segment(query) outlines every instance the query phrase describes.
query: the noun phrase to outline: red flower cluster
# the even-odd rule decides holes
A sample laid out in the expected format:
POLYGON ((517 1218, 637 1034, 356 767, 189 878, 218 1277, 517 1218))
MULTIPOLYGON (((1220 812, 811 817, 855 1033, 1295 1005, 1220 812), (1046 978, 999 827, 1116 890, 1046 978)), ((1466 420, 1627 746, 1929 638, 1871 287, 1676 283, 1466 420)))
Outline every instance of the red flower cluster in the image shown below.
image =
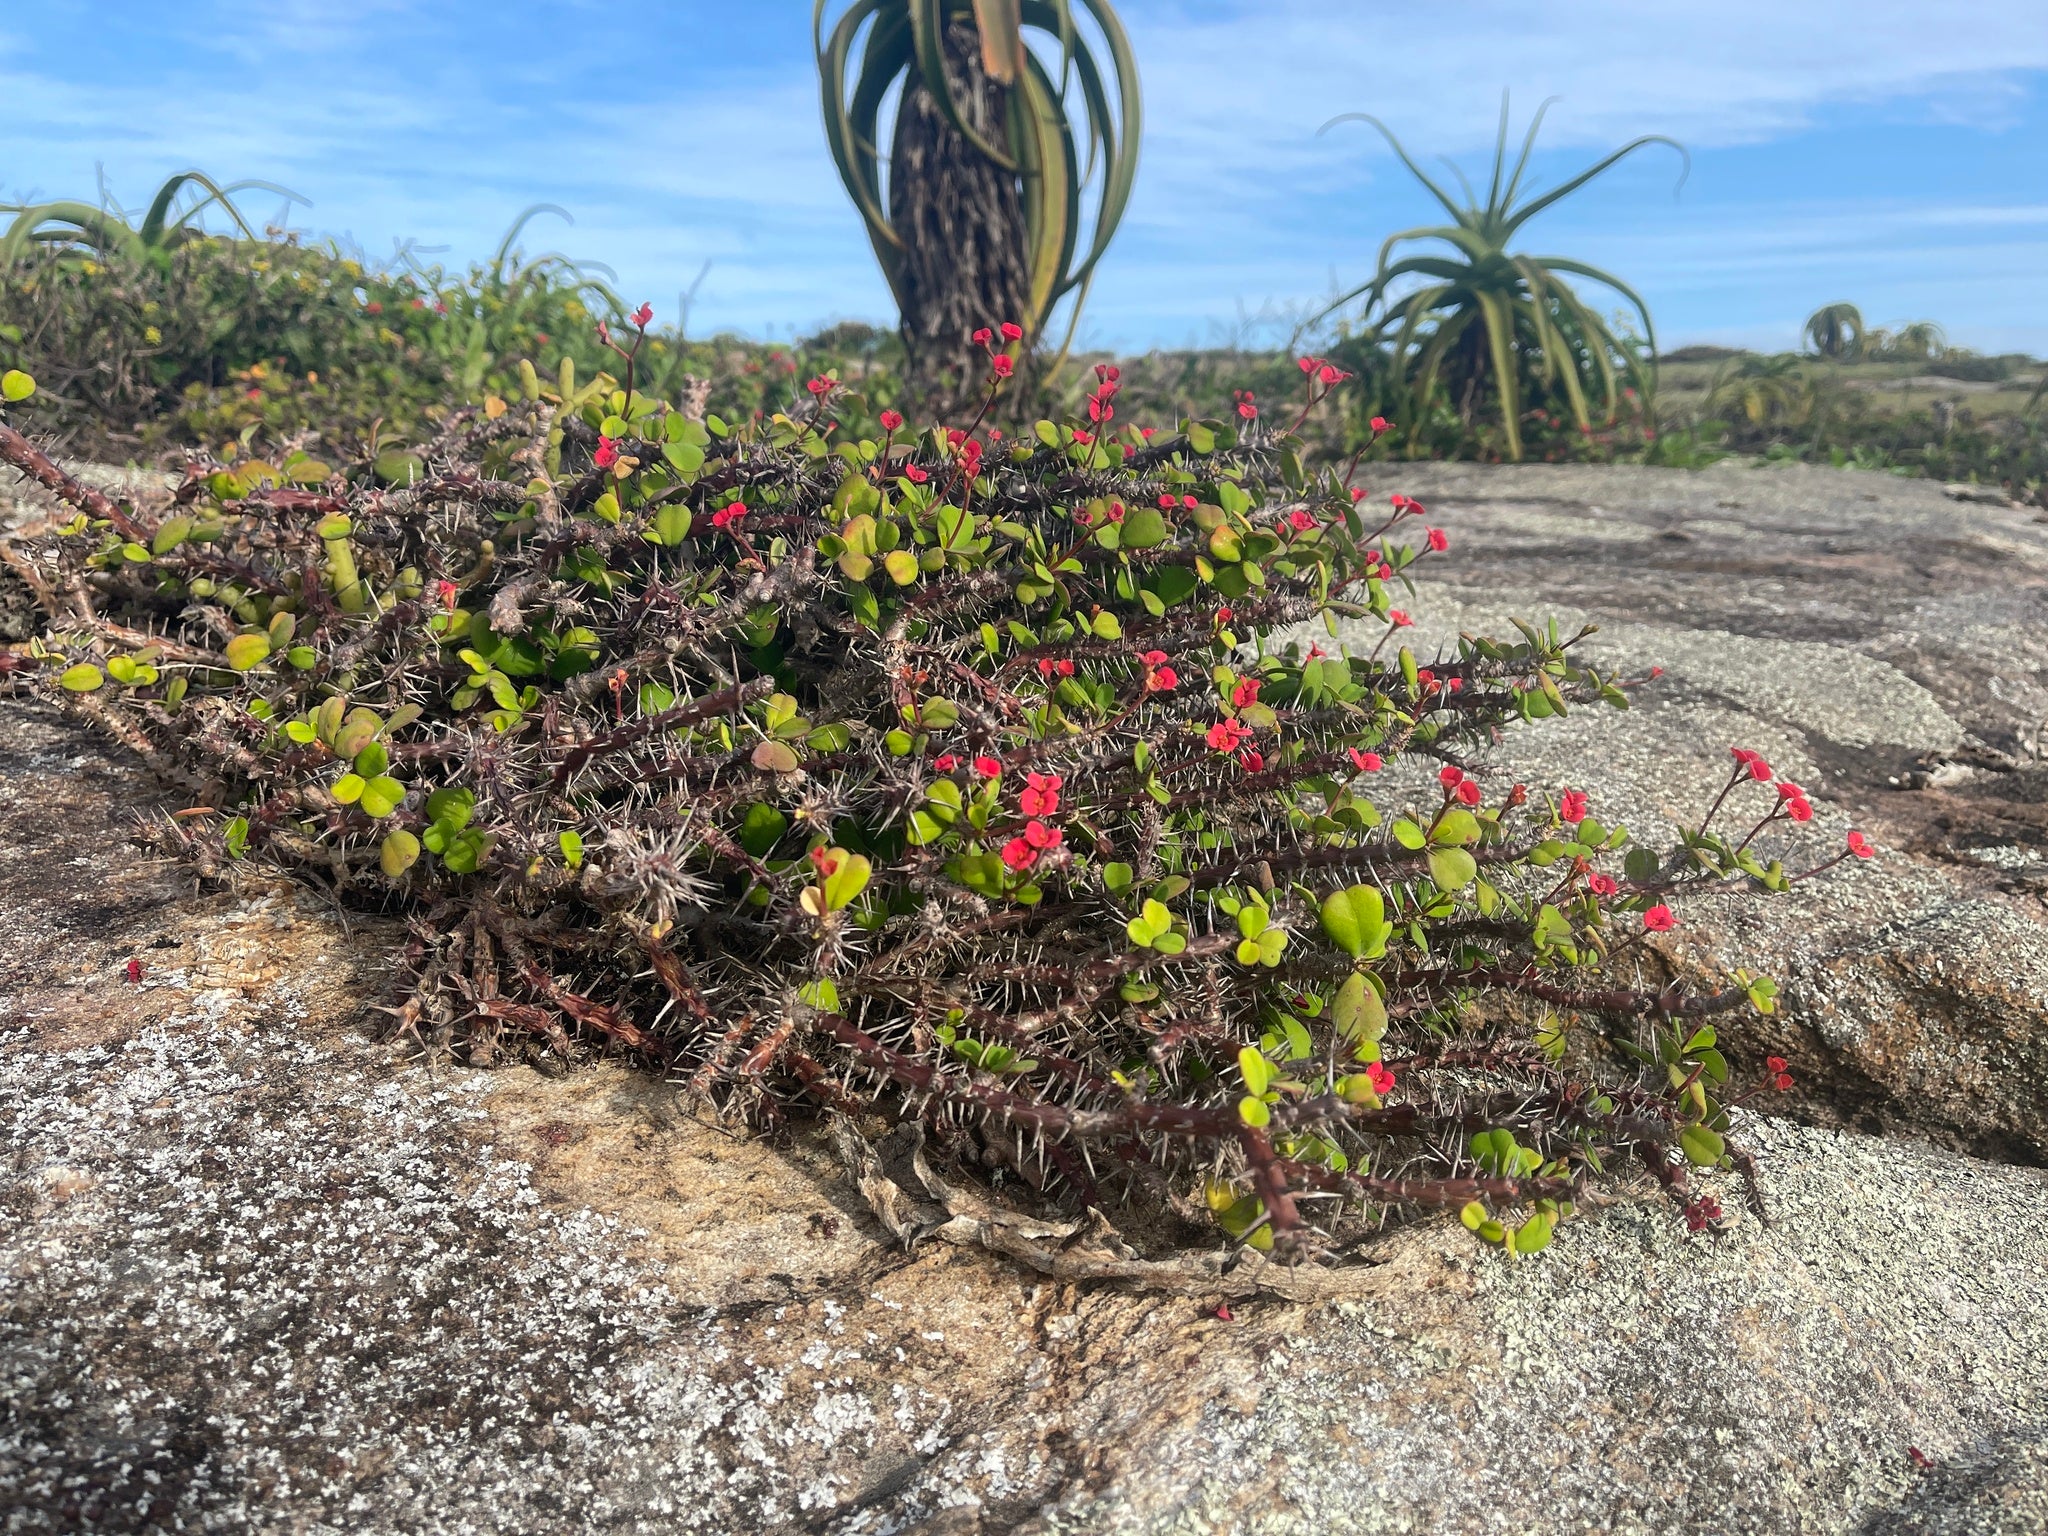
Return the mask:
POLYGON ((1439 772, 1438 779, 1448 799, 1454 799, 1467 807, 1479 805, 1483 797, 1479 784, 1454 765, 1448 765, 1439 772))
POLYGON ((959 761, 956 755, 949 753, 939 756, 933 763, 934 770, 940 773, 949 773, 956 769, 959 761))
POLYGON ((606 436, 600 435, 599 442, 594 458, 594 464, 599 470, 608 469, 618 462, 620 455, 616 441, 606 436))
POLYGON ((1298 358, 1298 367, 1326 387, 1332 387, 1352 376, 1323 358, 1305 356, 1298 358))
POLYGON ((1037 669, 1041 677, 1049 679, 1054 676, 1071 677, 1075 672, 1075 663, 1070 659, 1041 658, 1037 664, 1037 669))
POLYGON ((1212 725, 1206 733, 1207 744, 1216 751, 1228 753, 1236 751, 1241 744, 1251 736, 1251 731, 1234 720, 1221 720, 1212 725))
POLYGON ((747 515, 748 509, 742 501, 734 501, 713 514, 712 521, 713 527, 722 530, 736 527, 747 515))
POLYGON ((1289 526, 1297 532, 1305 532, 1317 527, 1316 521, 1312 514, 1304 509, 1296 509, 1289 514, 1288 518, 1289 526))
POLYGON ((1777 1091, 1789 1091, 1794 1085, 1794 1079, 1788 1072, 1789 1063, 1784 1057, 1770 1056, 1766 1060, 1767 1071, 1772 1075, 1773 1085, 1777 1091))
POLYGON ((1426 515, 1426 509, 1421 503, 1402 493, 1393 493, 1390 497, 1390 505, 1399 513, 1406 515, 1421 516, 1426 515))
POLYGON ((825 879, 836 873, 841 864, 839 858, 821 846, 812 848, 809 852, 808 857, 820 879, 825 879))
POLYGON ((813 396, 822 400, 835 386, 835 381, 823 376, 816 376, 807 381, 806 388, 813 396))
POLYGON ((1098 385, 1087 399, 1086 407, 1089 420, 1098 424, 1109 423, 1115 414, 1112 400, 1120 388, 1120 368, 1111 364, 1098 364, 1095 369, 1098 385))
POLYGON ((1005 845, 1001 855, 1004 864, 1014 871, 1021 871, 1033 865, 1041 853, 1056 849, 1063 843, 1063 835, 1060 829, 1046 826, 1042 821, 1034 819, 1028 822, 1023 835, 1012 839, 1005 845))
POLYGON ((1234 684, 1231 693, 1231 701, 1233 706, 1240 709, 1257 702, 1258 695, 1263 680, 1256 678, 1242 678, 1234 684))
POLYGON ((1379 772, 1384 766, 1384 760, 1378 753, 1349 747, 1348 754, 1355 767, 1361 772, 1370 773, 1379 772))
POLYGON ((1566 824, 1575 825, 1585 820, 1589 810, 1589 796, 1584 792, 1568 789, 1559 794, 1559 819, 1566 824))
POLYGON ((1234 391, 1237 414, 1246 421, 1256 419, 1259 413, 1255 400, 1254 392, 1247 390, 1234 391))
POLYGON ((1777 787, 1780 803, 1780 811, 1794 822, 1804 823, 1812 819, 1813 811, 1804 791, 1800 786, 1789 781, 1781 781, 1777 787))
POLYGON ((1175 669, 1168 664, 1168 653, 1153 649, 1142 654, 1141 659, 1146 667, 1145 692, 1170 692, 1177 686, 1178 678, 1175 669))
POLYGON ((1031 773, 1027 777, 1027 786, 1020 798, 1021 807, 1026 816, 1037 817, 1057 814, 1059 802, 1059 792, 1064 781, 1060 775, 1031 773))
POLYGON ((927 482, 929 478, 929 473, 915 464, 904 466, 903 476, 914 484, 922 484, 927 482))
POLYGON ((1709 1225, 1722 1219, 1723 1212, 1716 1199, 1709 1195, 1700 1195, 1683 1209, 1688 1230, 1696 1233, 1705 1230, 1709 1225))

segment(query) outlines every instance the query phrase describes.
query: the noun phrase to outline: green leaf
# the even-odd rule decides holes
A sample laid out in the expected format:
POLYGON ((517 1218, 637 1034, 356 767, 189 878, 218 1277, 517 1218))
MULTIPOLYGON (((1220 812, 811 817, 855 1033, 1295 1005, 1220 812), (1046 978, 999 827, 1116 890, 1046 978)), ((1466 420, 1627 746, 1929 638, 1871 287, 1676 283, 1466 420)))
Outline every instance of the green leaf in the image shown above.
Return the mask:
POLYGON ((1391 829, 1394 838, 1402 846, 1412 851, 1422 849, 1428 841, 1427 834, 1421 826, 1407 818, 1396 819, 1391 829))
POLYGON ((67 691, 78 693, 92 692, 100 688, 106 679, 98 665, 90 663, 77 663, 65 670, 59 677, 60 686, 67 691))
POLYGON ((421 845, 417 837, 403 829, 394 829, 385 835, 380 851, 380 866, 386 875, 395 879, 403 875, 420 857, 421 845))
POLYGON ((827 851, 839 860, 833 873, 825 878, 823 885, 828 910, 839 910, 850 904, 868 886, 873 868, 867 858, 835 848, 827 851))
POLYGON ((1354 959, 1375 957, 1383 952, 1389 927, 1384 918, 1384 901, 1378 889, 1364 885, 1357 885, 1326 897, 1321 908, 1321 921, 1325 933, 1338 948, 1354 959))
POLYGON ((406 790, 402 782, 389 776, 381 775, 370 779, 364 786, 359 802, 362 809, 373 817, 380 818, 390 815, 403 800, 406 790))
POLYGON ((1334 1026, 1342 1038, 1352 1042, 1377 1042, 1383 1037, 1389 1021, 1379 992, 1362 973, 1353 972, 1339 988, 1334 999, 1332 1014, 1334 1026))
POLYGON ((572 870, 578 869, 583 865, 585 851, 583 840, 576 830, 563 830, 558 835, 558 847, 563 857, 566 867, 572 870))
POLYGON ((349 772, 342 775, 331 788, 330 793, 337 802, 344 805, 354 804, 361 798, 367 786, 367 781, 355 772, 349 772))
MULTIPOLYGON (((693 521, 691 511, 686 507, 671 503, 659 509, 655 516, 653 531, 662 545, 673 547, 680 545, 688 535, 693 521)), ((679 445, 669 445, 668 453, 673 456, 679 445)), ((690 449, 696 453, 701 461, 701 450, 690 449)))
POLYGON ((1718 1166, 1726 1154, 1724 1137, 1703 1124, 1686 1127, 1680 1136, 1680 1146, 1688 1160, 1696 1166, 1705 1167, 1718 1166))
POLYGON ((1161 513, 1155 508, 1141 506, 1128 512, 1120 527, 1120 547, 1129 550, 1150 548, 1164 543, 1169 536, 1169 528, 1161 513))
POLYGON ((28 373, 16 369, 10 369, 0 376, 0 400, 10 404, 19 403, 31 397, 36 391, 35 381, 28 373))
POLYGON ((1120 893, 1131 885, 1134 877, 1134 872, 1130 864, 1119 862, 1113 862, 1103 866, 1102 875, 1105 887, 1113 893, 1120 893))
POLYGON ((237 635, 227 643, 223 653, 228 665, 236 671, 246 672, 261 664, 271 654, 271 645, 268 636, 261 632, 248 632, 237 635))
POLYGON ((1461 848, 1436 848, 1428 854, 1428 863, 1432 878, 1440 889, 1448 892, 1460 890, 1473 881, 1477 874, 1477 862, 1470 853, 1461 848))
POLYGON ((1271 1117, 1269 1108, 1261 1098, 1246 1096, 1240 1099, 1238 1108, 1241 1119, 1246 1126, 1257 1128, 1263 1128, 1269 1124, 1271 1117))

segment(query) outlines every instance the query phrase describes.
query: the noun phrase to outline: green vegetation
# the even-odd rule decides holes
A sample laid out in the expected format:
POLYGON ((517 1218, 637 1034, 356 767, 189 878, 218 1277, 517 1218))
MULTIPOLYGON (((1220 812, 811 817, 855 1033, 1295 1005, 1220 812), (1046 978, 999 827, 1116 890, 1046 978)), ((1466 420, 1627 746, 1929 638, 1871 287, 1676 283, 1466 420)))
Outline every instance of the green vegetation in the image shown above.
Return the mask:
POLYGON ((1489 408, 1498 420, 1507 459, 1523 458, 1523 413, 1528 406, 1562 412, 1580 431, 1592 430, 1595 409, 1610 422, 1625 405, 1624 388, 1643 401, 1651 397, 1655 341, 1647 304, 1620 278, 1568 257, 1528 255, 1509 249, 1528 222, 1639 150, 1660 143, 1686 153, 1675 141, 1656 135, 1633 140, 1552 189, 1518 202, 1545 110, 1539 108, 1510 168, 1508 103, 1504 97, 1490 183, 1483 203, 1466 187, 1467 201, 1461 204, 1423 170, 1383 122, 1368 114, 1347 114, 1324 126, 1360 120, 1378 131, 1454 222, 1412 229, 1387 237, 1372 279, 1334 302, 1325 316, 1363 300, 1363 341, 1374 352, 1386 350, 1398 397, 1391 412, 1418 434, 1429 411, 1442 399, 1466 427, 1489 408), (1567 277, 1588 279, 1622 295, 1641 323, 1641 341, 1621 335, 1581 298, 1567 277), (1395 258, 1398 247, 1430 241, 1450 249, 1395 258), (1399 292, 1396 285, 1419 278, 1421 285, 1399 292))
MULTIPOLYGON (((259 860, 346 902, 409 919, 393 1014, 418 1048, 477 1061, 619 1052, 661 1069, 731 1117, 774 1126, 800 1110, 925 1128, 953 1168, 1033 1168, 1003 1191, 1053 1223, 1090 1206, 1129 1241, 1094 1240, 1105 1274, 1161 1278, 1126 1261, 1262 1250, 1296 1265, 1331 1265, 1390 1220, 1452 1208, 1480 1243, 1531 1256, 1587 1197, 1651 1171, 1697 1230, 1720 1215, 1691 1174, 1745 1166, 1735 1108, 1791 1078, 1732 1066, 1720 1042, 1778 1003, 1772 981, 1737 970, 1706 991, 1664 982, 1650 948, 1692 897, 1776 893, 1873 851, 1860 835, 1816 851, 1805 796, 1743 750, 1704 819, 1665 847, 1642 846, 1579 790, 1477 779, 1467 768, 1504 731, 1581 712, 1591 755, 1632 684, 1582 661, 1581 634, 1530 623, 1424 664, 1404 642, 1406 591, 1450 546, 1412 501, 1364 502, 1262 417, 1184 422, 1152 436, 1110 419, 1120 377, 1104 369, 1084 410, 1001 437, 906 421, 820 376, 787 411, 732 424, 636 386, 648 337, 635 329, 616 376, 520 369, 512 400, 450 418, 401 487, 379 459, 191 458, 175 496, 121 503, 72 479, 7 424, 34 399, 26 380, 1 382, 0 457, 69 502, 74 514, 7 555, 43 608, 43 632, 0 653, 0 687, 36 695, 211 788, 205 809, 150 820, 148 840, 213 875, 259 860), (1371 634, 1350 656, 1310 643, 1340 614, 1371 634)), ((978 421, 1010 385, 990 344, 978 421)), ((1052 1268, 1038 1237, 1004 1251, 1052 1268)))

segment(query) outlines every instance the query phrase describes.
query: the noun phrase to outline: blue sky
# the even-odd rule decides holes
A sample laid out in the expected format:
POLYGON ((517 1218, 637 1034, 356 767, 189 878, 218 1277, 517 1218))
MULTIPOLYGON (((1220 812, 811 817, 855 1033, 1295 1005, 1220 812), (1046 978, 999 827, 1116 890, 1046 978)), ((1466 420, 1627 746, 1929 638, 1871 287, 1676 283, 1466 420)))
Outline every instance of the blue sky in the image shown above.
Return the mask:
MULTIPOLYGON (((1552 181, 1629 136, 1663 131, 1693 150, 1692 175, 1675 197, 1676 156, 1653 149, 1528 227, 1532 247, 1607 265, 1646 293, 1665 344, 1709 340, 1788 346, 1811 308, 1846 297, 1878 324, 1932 318, 1969 346, 2048 353, 2048 7, 2039 0, 1716 0, 1586 0, 1534 5, 1495 0, 1118 0, 1143 70, 1148 110, 1138 191, 1082 326, 1086 341, 1124 349, 1274 336, 1272 323, 1367 275, 1381 238, 1431 217, 1433 207, 1365 128, 1316 129, 1337 112, 1374 111, 1423 158, 1446 153, 1475 175, 1489 150, 1502 87, 1514 90, 1517 117, 1556 95, 1536 170, 1552 181)), ((0 11, 0 195, 92 196, 102 167, 110 192, 132 207, 174 169, 276 180, 312 199, 291 221, 382 256, 408 237, 458 263, 485 254, 522 207, 549 200, 574 211, 576 226, 536 225, 532 240, 616 267, 622 291, 673 315, 676 293, 710 260, 691 326, 790 336, 839 318, 889 319, 889 297, 823 151, 805 0, 17 0, 0 11)))

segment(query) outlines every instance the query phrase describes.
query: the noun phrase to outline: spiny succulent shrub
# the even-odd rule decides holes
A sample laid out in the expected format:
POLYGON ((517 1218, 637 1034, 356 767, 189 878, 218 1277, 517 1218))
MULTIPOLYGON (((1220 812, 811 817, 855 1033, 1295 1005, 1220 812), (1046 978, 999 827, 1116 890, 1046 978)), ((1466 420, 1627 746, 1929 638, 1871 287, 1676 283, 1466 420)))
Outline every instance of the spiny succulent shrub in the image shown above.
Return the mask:
MULTIPOLYGON (((632 387, 634 342, 618 378, 552 389, 530 370, 509 408, 456 413, 407 487, 383 488, 368 467, 193 460, 168 504, 148 511, 86 489, 3 426, 0 453, 77 509, 9 554, 48 608, 46 633, 8 652, 9 686, 54 701, 134 747, 197 797, 147 835, 212 873, 257 860, 408 919, 397 1027, 427 1048, 486 1062, 516 1050, 619 1051, 658 1066, 729 1113, 772 1125, 803 1109, 920 1123, 940 1156, 1016 1201, 1153 1212, 1162 1242, 1189 1242, 1188 1226, 1296 1261, 1336 1254, 1394 1214, 1450 1206, 1487 1242, 1536 1251, 1588 1187, 1638 1163, 1683 1195, 1689 1168, 1726 1164, 1736 1087, 1709 1017, 1775 1006, 1771 981, 1738 973, 1712 993, 1642 983, 1681 892, 1797 879, 1763 852, 1805 809, 1743 756, 1723 801, 1768 800, 1744 834, 1701 828, 1659 853, 1593 817, 1586 795, 1486 783, 1469 756, 1510 726, 1628 702, 1623 681, 1577 661, 1573 636, 1530 624, 1423 663, 1402 640, 1404 588, 1448 543, 1411 500, 1374 511, 1342 474, 1305 473, 1292 440, 1256 414, 1149 434, 1116 426, 1116 369, 1104 367, 1083 422, 1040 421, 1027 435, 909 427, 891 410, 873 438, 837 429, 864 409, 829 377, 758 426, 701 421, 632 387), (1296 635, 1337 614, 1383 628, 1362 655, 1296 635)), ((992 400, 1009 369, 992 335, 992 400)), ((1312 406, 1335 370, 1305 371, 1312 406)))

